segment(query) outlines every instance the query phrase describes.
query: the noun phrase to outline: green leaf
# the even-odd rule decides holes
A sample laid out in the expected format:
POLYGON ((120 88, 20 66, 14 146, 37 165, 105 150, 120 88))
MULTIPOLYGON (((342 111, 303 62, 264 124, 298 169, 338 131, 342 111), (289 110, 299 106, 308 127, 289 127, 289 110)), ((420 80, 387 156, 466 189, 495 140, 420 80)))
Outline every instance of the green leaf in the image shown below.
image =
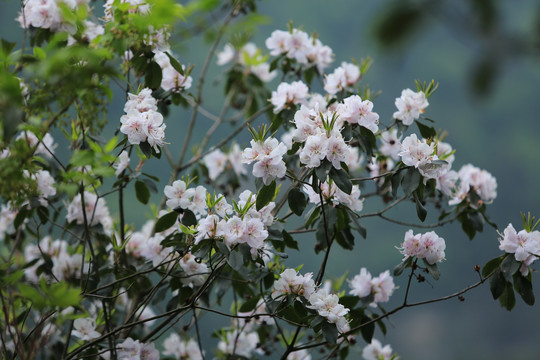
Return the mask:
POLYGON ((427 211, 422 204, 415 192, 414 199, 415 197, 416 206, 416 210, 418 218, 423 222, 425 221, 427 215, 427 211))
POLYGON ((283 230, 282 233, 283 239, 286 246, 292 249, 299 250, 298 245, 298 244, 294 239, 287 231, 283 230))
POLYGON ((346 193, 346 194, 350 194, 352 190, 352 183, 350 179, 349 175, 345 170, 341 169, 336 169, 332 167, 329 173, 330 176, 339 189, 346 193))
POLYGON ((535 298, 531 281, 526 277, 522 276, 519 272, 514 277, 514 286, 516 290, 520 295, 525 303, 531 306, 535 304, 535 298))
POLYGON ((408 195, 410 194, 417 189, 422 177, 417 169, 413 167, 412 167, 408 169, 407 170, 404 175, 402 181, 402 187, 405 194, 408 195))
POLYGON ((332 168, 332 164, 326 158, 321 162, 320 166, 315 169, 315 173, 320 182, 326 182, 329 173, 332 168))
POLYGON ((258 303, 259 299, 259 297, 253 297, 245 302, 240 308, 239 311, 240 312, 244 313, 249 312, 255 309, 258 303))
POLYGON ((258 211, 260 210, 274 199, 276 187, 276 181, 274 180, 273 182, 268 185, 263 186, 260 190, 257 195, 256 202, 256 208, 258 211))
POLYGON ((338 337, 338 332, 337 328, 335 324, 327 323, 329 322, 324 321, 322 324, 322 332, 327 342, 333 345, 337 343, 336 342, 338 337))
POLYGON ((494 300, 498 299, 503 293, 505 289, 506 285, 506 281, 500 270, 497 270, 492 276, 489 281, 490 289, 491 292, 494 300))
POLYGON ((519 269, 521 265, 521 263, 514 258, 516 257, 512 254, 507 254, 506 256, 501 263, 500 267, 503 275, 506 280, 507 281, 511 281, 513 276, 519 269))
POLYGON ((400 183, 402 182, 403 176, 403 171, 399 171, 395 173, 394 173, 391 178, 392 192, 392 194, 394 198, 397 196, 397 192, 399 188, 400 183))
POLYGON ((376 25, 375 30, 376 39, 383 45, 388 47, 395 46, 407 39, 422 23, 424 19, 424 14, 428 14, 418 5, 414 5, 408 2, 397 2, 394 6, 390 7, 381 19, 376 25))
POLYGON ((307 199, 305 195, 300 189, 295 187, 290 190, 288 194, 288 203, 290 208, 292 212, 299 216, 301 216, 305 209, 307 205, 307 199))
POLYGON ((510 282, 507 282, 504 291, 499 298, 499 301, 500 305, 510 311, 514 308, 516 302, 514 293, 512 285, 510 282))
POLYGON ((427 139, 436 137, 436 131, 433 127, 425 125, 421 123, 417 120, 415 120, 415 122, 423 138, 427 139))
POLYGON ((398 276, 402 274, 405 269, 411 265, 412 261, 413 258, 411 256, 396 266, 393 271, 393 275, 397 277, 398 276))
POLYGON ((83 167, 89 165, 93 165, 94 161, 94 152, 90 150, 77 150, 73 155, 70 160, 70 162, 73 166, 78 167, 83 167))
POLYGON ((486 277, 490 275, 494 270, 498 268, 501 263, 503 259, 503 257, 498 257, 489 261, 483 266, 482 271, 481 273, 483 277, 486 277))
POLYGON ((166 214, 160 217, 156 223, 154 228, 154 232, 158 233, 168 229, 174 225, 175 224, 178 217, 178 212, 174 211, 171 212, 166 214))
POLYGON ((339 303, 345 307, 349 309, 353 309, 358 303, 360 299, 359 298, 358 296, 348 295, 346 295, 339 298, 339 303))
MULTIPOLYGON (((361 327, 361 334, 363 338, 368 344, 371 343, 374 334, 375 328, 375 323, 371 322, 369 325, 365 325, 361 327)), ((362 323, 366 323, 372 320, 372 319, 366 316, 365 315, 362 319, 362 323)))
POLYGON ((230 253, 227 261, 230 266, 235 270, 239 272, 243 268, 244 262, 244 258, 243 254, 238 251, 231 251, 230 253))
POLYGON ((147 87, 153 89, 157 89, 160 87, 162 79, 162 70, 160 66, 154 61, 153 61, 147 66, 145 76, 145 83, 147 87))
POLYGON ((180 63, 167 51, 165 53, 168 57, 173 68, 179 73, 183 76, 185 76, 184 71, 180 63))
POLYGON ((192 211, 187 209, 184 209, 182 212, 183 216, 181 220, 182 224, 188 227, 193 225, 194 226, 198 224, 196 217, 192 211))
POLYGON ((151 158, 152 152, 152 148, 148 142, 146 140, 145 142, 141 142, 139 145, 139 147, 143 154, 149 159, 151 158))
POLYGON ((150 198, 150 192, 147 186, 144 182, 137 180, 135 183, 135 187, 136 197, 138 201, 144 204, 147 204, 150 198))

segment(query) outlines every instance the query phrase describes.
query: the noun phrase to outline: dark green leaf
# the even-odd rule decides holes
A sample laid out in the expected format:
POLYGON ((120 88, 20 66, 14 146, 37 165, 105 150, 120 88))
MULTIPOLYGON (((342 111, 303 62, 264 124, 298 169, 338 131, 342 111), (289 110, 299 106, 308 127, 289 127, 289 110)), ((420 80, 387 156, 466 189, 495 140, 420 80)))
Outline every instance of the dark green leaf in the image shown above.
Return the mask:
POLYGON ((332 167, 329 173, 330 176, 339 189, 346 193, 346 194, 350 194, 352 190, 352 183, 350 179, 349 175, 345 170, 341 169, 336 169, 332 167))
POLYGON ((521 263, 516 260, 514 255, 512 254, 507 254, 506 256, 501 263, 501 271, 506 281, 511 281, 513 276, 519 269, 521 265, 521 263))
POLYGON ((145 83, 147 87, 153 89, 157 89, 160 87, 162 79, 162 70, 160 66, 154 61, 151 62, 151 63, 147 65, 145 75, 145 83))
POLYGON ((338 331, 336 325, 334 324, 329 323, 325 321, 322 325, 322 332, 327 342, 331 344, 336 344, 336 343, 338 336, 338 331))
POLYGON ((339 298, 339 303, 345 307, 349 309, 353 309, 358 303, 360 299, 359 298, 358 296, 348 295, 346 295, 339 298))
POLYGON ((476 231, 481 232, 483 231, 484 221, 484 219, 480 213, 476 212, 470 212, 468 213, 468 217, 469 219, 471 224, 476 231))
POLYGON ((165 53, 168 57, 170 61, 170 63, 175 70, 183 76, 185 76, 184 71, 181 65, 169 52, 165 52, 165 53))
POLYGON ((482 269, 482 276, 485 277, 489 276, 494 270, 498 268, 501 263, 503 259, 502 257, 497 257, 487 262, 482 269))
POLYGON ((516 290, 520 295, 525 303, 531 306, 535 304, 535 298, 531 281, 526 277, 522 276, 519 272, 514 277, 514 286, 516 290))
POLYGON ((422 177, 417 169, 413 167, 409 168, 409 170, 408 168, 403 177, 402 183, 402 187, 405 194, 408 195, 410 194, 417 189, 422 177))
POLYGON ((516 302, 514 293, 512 285, 510 282, 507 282, 504 291, 499 298, 500 305, 510 311, 514 308, 516 302))
POLYGON ((276 186, 276 181, 274 180, 271 184, 263 186, 259 192, 258 192, 256 200, 256 210, 260 210, 269 203, 273 200, 275 194, 276 186))
POLYGON ((138 180, 135 182, 135 186, 136 196, 137 200, 144 204, 147 204, 149 200, 150 196, 150 192, 147 186, 144 182, 138 180))
POLYGON ((151 158, 152 152, 152 148, 148 142, 146 140, 145 142, 141 142, 139 145, 139 147, 142 152, 148 159, 151 158))
POLYGON ((408 2, 397 2, 395 6, 390 7, 386 13, 376 25, 375 32, 375 36, 380 43, 385 46, 395 46, 401 43, 409 37, 423 22, 425 12, 423 8, 408 2))
POLYGON ((304 193, 299 189, 295 187, 290 190, 288 194, 288 203, 290 208, 296 215, 301 216, 307 205, 307 199, 304 193))
POLYGON ((227 261, 230 266, 235 270, 239 272, 243 268, 244 262, 244 258, 243 254, 238 251, 231 251, 229 255, 228 261, 227 261))
POLYGON ((178 215, 177 211, 173 211, 171 212, 166 214, 160 217, 156 223, 154 229, 155 232, 158 233, 168 229, 173 226, 176 222, 178 215))
POLYGON ((506 285, 506 281, 500 270, 497 270, 492 276, 489 281, 490 285, 490 290, 494 299, 495 300, 499 298, 503 293, 505 289, 506 285))
POLYGON ((403 171, 399 171, 395 173, 394 173, 391 178, 392 192, 392 194, 394 198, 397 196, 397 192, 399 188, 400 183, 402 182, 403 176, 403 171))
POLYGON ((315 173, 320 182, 326 182, 329 173, 332 168, 332 164, 326 158, 321 162, 320 166, 315 169, 315 173))
POLYGON ((415 122, 423 138, 427 139, 431 138, 435 138, 436 134, 436 130, 433 127, 425 125, 421 123, 417 120, 415 120, 415 122))
POLYGON ((181 221, 183 225, 188 226, 197 225, 198 223, 196 217, 192 211, 187 209, 184 209, 183 212, 183 216, 181 221))
POLYGON ((15 229, 19 228, 19 227, 24 221, 28 215, 29 215, 30 211, 27 206, 23 206, 18 212, 14 220, 14 225, 15 229))
POLYGON ((417 215, 419 219, 423 222, 425 221, 427 215, 427 211, 426 210, 422 204, 419 198, 415 194, 416 209, 417 215))
POLYGON ((298 244, 290 234, 284 230, 282 232, 283 239, 285 243, 286 246, 292 249, 298 250, 298 244))
POLYGON ((259 299, 259 297, 253 297, 245 302, 240 308, 239 311, 240 312, 244 313, 249 312, 255 309, 258 303, 259 299))
MULTIPOLYGON (((363 338, 368 344, 371 343, 374 334, 375 328, 375 323, 371 322, 369 325, 365 325, 361 327, 361 334, 363 338)), ((362 318, 362 323, 366 323, 372 320, 370 318, 366 316, 362 318)))

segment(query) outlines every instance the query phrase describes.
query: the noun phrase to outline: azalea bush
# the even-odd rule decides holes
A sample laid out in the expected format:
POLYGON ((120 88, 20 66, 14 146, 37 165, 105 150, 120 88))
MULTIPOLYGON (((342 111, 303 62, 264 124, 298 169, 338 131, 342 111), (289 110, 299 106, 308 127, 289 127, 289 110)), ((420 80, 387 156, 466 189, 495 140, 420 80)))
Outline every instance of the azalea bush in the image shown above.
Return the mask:
POLYGON ((534 217, 523 215, 523 229, 509 225, 499 232, 486 213, 497 195, 497 181, 490 173, 471 164, 453 169, 456 152, 428 114, 429 98, 436 95, 437 82, 411 81, 411 87, 396 95, 395 104, 377 103, 377 93, 361 81, 372 63, 370 58, 333 65, 338 56, 316 36, 293 26, 271 32, 263 45, 250 42, 250 35, 260 19, 254 1, 193 1, 183 6, 168 0, 108 0, 103 8, 85 1, 29 0, 23 3, 17 19, 22 31, 17 44, 2 40, 0 55, 0 102, 2 107, 0 141, 0 257, 0 350, 4 359, 117 359, 254 359, 356 358, 353 348, 366 359, 397 359, 399 351, 381 343, 392 315, 407 308, 455 298, 485 283, 502 306, 511 311, 518 295, 527 304, 534 305, 531 266, 540 254, 540 237, 534 217), (446 241, 435 232, 439 226, 456 223, 470 239, 487 226, 502 254, 476 269, 478 280, 447 296, 410 302, 411 282, 433 283, 442 275, 437 264, 445 260, 446 241), (377 230, 366 227, 365 219, 376 217, 404 227, 403 236, 385 243, 388 253, 401 253, 403 261, 377 275, 361 264, 351 264, 350 273, 336 279, 327 275, 327 264, 338 248, 366 252, 377 230), (210 45, 202 65, 181 61, 172 51, 168 40, 177 33, 186 39, 204 30, 211 21, 213 26, 204 33, 210 45), (215 114, 203 106, 203 91, 210 67, 220 67, 222 74, 214 83, 223 87, 222 110, 215 114), (311 273, 286 258, 300 249, 321 264, 311 273), (167 124, 177 107, 190 114, 180 134, 168 132, 167 124), (412 209, 419 220, 410 223, 389 214, 396 208, 412 209), (146 168, 156 160, 172 174, 169 180, 160 178, 146 168), (199 120, 211 124, 198 140, 193 129, 199 120), (393 118, 381 119, 376 111, 393 107, 393 118), (149 219, 141 225, 134 208, 145 209, 149 219), (124 108, 121 117, 107 116, 114 106, 124 108), (202 319, 215 319, 213 328, 199 326, 202 319), (367 202, 381 207, 372 213, 363 209, 367 202), (398 298, 398 307, 386 307, 390 299, 398 298), (152 204, 152 192, 163 199, 152 204), (171 149, 180 149, 176 159, 171 149), (249 134, 249 143, 240 139, 249 134))

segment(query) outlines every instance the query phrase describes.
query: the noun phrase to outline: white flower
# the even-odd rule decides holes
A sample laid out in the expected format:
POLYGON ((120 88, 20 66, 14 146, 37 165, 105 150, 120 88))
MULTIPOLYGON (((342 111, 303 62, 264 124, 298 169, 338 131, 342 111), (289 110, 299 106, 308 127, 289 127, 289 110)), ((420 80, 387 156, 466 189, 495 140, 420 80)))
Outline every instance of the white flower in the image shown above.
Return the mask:
POLYGON ((397 128, 392 128, 391 130, 385 131, 381 133, 381 140, 382 144, 380 148, 380 152, 385 156, 391 157, 395 161, 399 160, 399 153, 401 150, 401 136, 398 137, 398 132, 397 128))
POLYGON ((267 48, 270 50, 270 55, 277 56, 288 51, 287 48, 288 39, 289 39, 291 35, 288 31, 276 30, 272 32, 270 37, 266 39, 265 43, 267 48))
POLYGON ((366 360, 390 360, 392 355, 392 349, 390 345, 385 345, 383 348, 381 343, 377 339, 373 339, 370 345, 365 346, 362 352, 362 357, 366 360))
POLYGON ((74 329, 72 334, 82 340, 91 340, 99 337, 102 335, 97 331, 95 330, 96 326, 95 320, 91 318, 79 318, 74 321, 73 325, 74 329))
POLYGON ((228 158, 227 155, 220 150, 216 149, 208 154, 202 159, 209 173, 209 178, 214 181, 226 168, 228 158))
POLYGON ((6 204, 2 204, 0 211, 0 242, 4 241, 6 234, 12 234, 15 232, 14 221, 17 215, 18 210, 11 209, 11 203, 6 204))
POLYGON ((517 232, 510 223, 503 232, 502 238, 498 238, 500 242, 499 249, 508 253, 512 253, 517 261, 528 261, 530 265, 540 254, 540 232, 536 231, 530 232, 530 233, 524 230, 517 232))
POLYGON ((187 189, 186 183, 182 180, 176 180, 170 185, 165 186, 164 193, 168 200, 167 200, 166 204, 169 208, 174 209, 179 207, 183 209, 187 209, 191 201, 191 197, 192 197, 194 193, 194 189, 187 189))
POLYGON ((148 260, 152 261, 152 266, 157 266, 163 262, 171 252, 170 249, 164 248, 160 243, 166 238, 161 234, 156 234, 138 247, 141 256, 148 260))
POLYGON ((246 331, 238 332, 235 328, 235 330, 226 334, 226 338, 221 340, 218 344, 218 348, 222 353, 227 354, 235 354, 247 358, 252 358, 252 353, 257 351, 257 347, 259 344, 259 335, 255 332, 244 332, 246 331))
POLYGON ((164 349, 163 354, 173 356, 177 359, 188 360, 202 360, 202 356, 201 352, 197 343, 194 339, 189 339, 181 338, 177 333, 171 333, 163 342, 164 349))
POLYGON ((182 283, 192 286, 199 286, 203 285, 207 278, 209 274, 209 270, 206 264, 200 261, 196 261, 195 256, 188 252, 180 261, 179 264, 186 276, 181 278, 182 283))
POLYGON ((273 112, 278 113, 286 107, 289 107, 306 102, 308 95, 309 88, 301 81, 296 81, 289 84, 284 82, 279 84, 277 90, 272 92, 270 101, 274 108, 273 112))
POLYGON ((123 150, 119 155, 113 166, 115 168, 115 172, 116 176, 118 176, 129 166, 130 162, 129 155, 127 151, 123 150))
POLYGON ((217 53, 218 61, 217 59, 217 64, 221 66, 226 64, 234 60, 236 53, 236 52, 233 45, 229 43, 228 43, 226 44, 225 44, 224 48, 221 52, 217 53))
POLYGON ((262 177, 265 185, 269 184, 276 178, 285 177, 286 169, 285 163, 282 158, 287 151, 287 147, 276 139, 274 138, 268 138, 263 142, 251 140, 252 147, 244 150, 242 154, 242 162, 250 164, 249 163, 256 161, 252 172, 255 177, 262 177))
POLYGON ((423 92, 414 92, 410 89, 406 89, 402 91, 400 98, 396 98, 395 105, 399 111, 393 113, 393 117, 397 119, 402 121, 404 125, 411 125, 414 120, 418 119, 425 109, 429 104, 425 95, 423 92))
POLYGON ((361 268, 360 273, 356 275, 349 281, 349 285, 352 290, 348 292, 353 295, 357 296, 361 298, 366 297, 370 295, 372 291, 372 275, 368 272, 366 268, 361 268))
MULTIPOLYGON (((306 349, 302 349, 290 353, 287 357, 286 359, 289 360, 311 360, 312 358, 308 351, 306 349)), ((301 344, 298 345, 301 346, 301 344)))
POLYGON ((375 303, 386 302, 390 299, 389 298, 393 293, 395 287, 392 276, 390 274, 389 270, 387 270, 377 276, 373 278, 371 282, 373 291, 375 296, 374 301, 375 303))
MULTIPOLYGON (((155 54, 154 59, 162 69, 162 76, 161 87, 166 91, 171 90, 174 92, 178 92, 189 89, 192 84, 192 77, 183 75, 178 72, 171 64, 169 57, 164 52, 156 51, 155 54)), ((182 64, 182 70, 185 70, 185 66, 182 64)))
POLYGON ((355 85, 360 79, 360 71, 358 67, 354 64, 348 63, 343 62, 340 67, 336 68, 333 73, 329 74, 326 78, 324 87, 325 91, 331 95, 334 95, 339 92, 355 85))
POLYGON ((291 294, 303 296, 308 299, 315 290, 315 285, 312 279, 313 273, 308 273, 304 275, 298 275, 295 270, 290 268, 283 271, 280 276, 278 280, 274 282, 272 293, 272 298, 277 298, 283 295, 291 294))
POLYGON ((76 195, 67 207, 66 219, 68 223, 74 221, 78 224, 81 225, 85 224, 85 218, 90 227, 101 223, 106 231, 110 231, 112 228, 112 220, 104 198, 99 198, 93 193, 86 191, 84 193, 84 211, 83 211, 81 195, 80 193, 76 195))

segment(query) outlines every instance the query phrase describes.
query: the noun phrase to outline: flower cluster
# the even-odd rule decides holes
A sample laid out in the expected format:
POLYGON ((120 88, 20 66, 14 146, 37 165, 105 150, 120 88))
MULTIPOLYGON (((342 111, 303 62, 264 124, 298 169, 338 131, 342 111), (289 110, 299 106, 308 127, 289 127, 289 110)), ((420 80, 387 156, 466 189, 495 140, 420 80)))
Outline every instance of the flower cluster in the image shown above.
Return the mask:
POLYGON ((529 275, 529 267, 540 255, 540 232, 535 230, 530 232, 523 230, 517 232, 510 223, 505 229, 501 235, 499 249, 507 253, 514 254, 515 260, 522 263, 520 270, 523 276, 529 275))
POLYGON ((459 185, 456 186, 453 194, 453 198, 449 201, 450 205, 458 204, 462 201, 467 198, 468 194, 472 190, 479 196, 482 202, 486 203, 490 203, 497 197, 497 183, 495 178, 487 171, 469 164, 463 166, 456 174, 453 174, 454 184, 456 184, 459 180, 459 185))
POLYGON ((429 104, 426 97, 425 93, 421 91, 417 92, 414 92, 410 89, 403 89, 400 97, 395 99, 395 105, 399 111, 393 113, 394 118, 402 121, 404 125, 411 125, 414 120, 418 119, 425 109, 429 104))
MULTIPOLYGON (((160 360, 160 354, 153 343, 142 343, 138 340, 134 340, 131 338, 127 338, 121 343, 117 345, 117 349, 116 353, 118 359, 133 360, 160 360)), ((110 353, 106 353, 101 355, 103 357, 108 360, 110 357, 110 353)))
POLYGON ((217 347, 223 354, 236 355, 245 358, 252 358, 253 355, 262 353, 261 349, 258 349, 259 339, 257 332, 253 331, 249 332, 245 331, 239 331, 235 328, 234 330, 226 332, 225 336, 220 340, 217 347))
POLYGON ((30 178, 36 182, 37 186, 37 194, 39 198, 39 201, 42 206, 46 206, 47 204, 46 199, 55 195, 56 193, 56 188, 54 187, 55 181, 51 174, 46 170, 39 170, 31 175, 27 170, 23 170, 24 177, 30 178))
POLYGON ((66 5, 69 9, 73 11, 80 6, 88 6, 88 0, 79 0, 63 1, 61 2, 57 0, 29 0, 24 2, 22 11, 18 17, 17 20, 22 28, 31 28, 29 27, 48 29, 52 31, 61 31, 69 29, 69 25, 65 23, 62 14, 60 3, 66 5))
POLYGON ((270 65, 265 61, 266 57, 262 55, 260 50, 254 43, 248 42, 239 49, 235 49, 233 45, 229 43, 225 45, 223 50, 217 54, 218 59, 217 62, 218 65, 224 65, 231 62, 243 66, 250 73, 256 76, 261 80, 265 82, 273 80, 277 75, 277 71, 270 71, 270 65))
POLYGON ((164 131, 166 126, 163 122, 163 116, 157 110, 157 101, 152 97, 150 89, 145 88, 136 95, 129 93, 127 102, 124 107, 125 114, 120 118, 121 124, 120 131, 128 136, 128 141, 132 144, 139 144, 142 142, 147 142, 159 153, 159 146, 163 146, 165 135, 164 131))
POLYGON ((444 239, 440 237, 433 231, 422 234, 414 234, 412 229, 406 232, 403 243, 401 245, 400 251, 404 256, 405 254, 404 261, 410 257, 424 258, 429 264, 434 264, 443 260, 445 256, 445 252, 444 251, 446 247, 444 239))
POLYGON ((317 289, 312 278, 313 273, 308 273, 304 275, 299 275, 296 270, 288 268, 282 272, 279 279, 275 281, 272 291, 272 298, 276 299, 285 295, 291 295, 302 296, 309 301, 308 308, 316 310, 320 316, 326 318, 329 323, 334 323, 340 332, 347 332, 349 329, 349 325, 345 315, 350 311, 339 303, 339 299, 337 295, 329 293, 328 289, 324 288, 317 289))
POLYGON ((182 180, 176 180, 170 185, 165 186, 164 193, 167 198, 166 204, 169 208, 174 209, 178 208, 191 210, 195 215, 199 217, 207 214, 207 205, 206 201, 207 197, 207 192, 206 188, 202 186, 198 186, 195 188, 188 188, 188 184, 182 180))
POLYGON ((97 331, 95 330, 96 326, 96 321, 92 318, 79 318, 74 321, 73 326, 74 328, 73 335, 76 336, 82 340, 91 340, 97 338, 102 335, 97 331))
POLYGON ((392 295, 395 289, 394 281, 388 270, 381 273, 377 277, 373 277, 367 270, 366 268, 361 268, 360 273, 356 275, 349 282, 350 289, 349 294, 364 298, 373 296, 373 300, 370 305, 374 307, 379 303, 388 301, 390 296, 392 295))
POLYGON ((281 178, 285 176, 286 170, 285 162, 283 160, 283 156, 287 151, 286 145, 273 138, 268 138, 263 141, 250 140, 251 148, 246 148, 242 153, 242 162, 245 163, 250 164, 255 161, 252 173, 256 177, 261 177, 265 185, 269 185, 275 178, 281 178))
POLYGON ((2 204, 0 210, 0 242, 3 242, 6 236, 7 235, 15 233, 16 229, 15 230, 14 222, 19 210, 12 209, 11 204, 10 203, 6 204, 2 204))
POLYGON ((325 45, 318 39, 311 37, 306 33, 298 29, 293 29, 289 32, 287 31, 277 30, 273 31, 270 37, 266 39, 265 43, 272 56, 278 56, 283 54, 288 58, 304 65, 316 66, 320 74, 333 60, 333 52, 331 48, 325 45))
POLYGON ((54 150, 56 147, 53 137, 48 133, 44 134, 40 139, 31 131, 25 131, 16 136, 16 141, 21 139, 27 141, 30 148, 35 149, 34 155, 43 155, 46 159, 50 159, 54 154, 54 150))
POLYGON ((426 139, 419 140, 415 134, 411 134, 403 140, 399 154, 401 157, 404 164, 409 166, 413 166, 418 169, 422 176, 429 178, 438 178, 441 172, 446 168, 442 166, 444 162, 439 163, 437 154, 435 152, 435 142, 428 143, 426 139))

